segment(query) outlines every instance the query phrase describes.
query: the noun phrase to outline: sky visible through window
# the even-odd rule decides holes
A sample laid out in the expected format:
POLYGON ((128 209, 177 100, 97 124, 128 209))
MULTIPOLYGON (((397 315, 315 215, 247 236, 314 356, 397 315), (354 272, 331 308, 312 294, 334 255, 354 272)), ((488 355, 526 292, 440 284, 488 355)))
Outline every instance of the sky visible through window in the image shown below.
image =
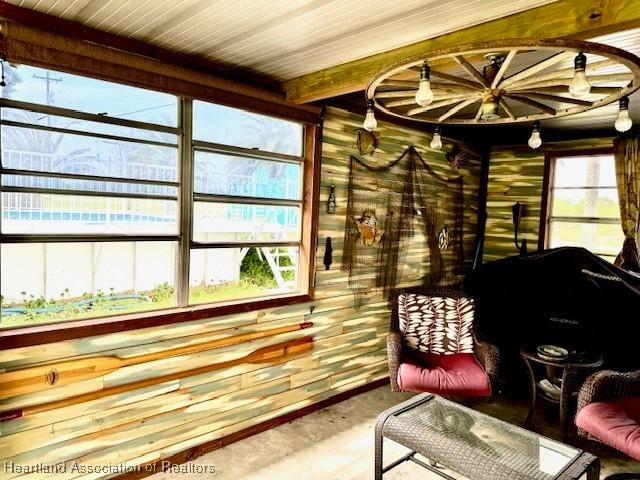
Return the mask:
POLYGON ((555 162, 552 198, 552 207, 549 237, 549 247, 572 246, 581 246, 613 262, 621 247, 624 236, 620 226, 620 216, 615 174, 615 163, 612 155, 586 155, 582 156, 558 157, 555 162))
MULTIPOLYGON (((179 98, 169 94, 23 65, 16 68, 5 64, 6 87, 1 89, 3 98, 154 125, 118 125, 38 112, 25 108, 2 107, 1 139, 3 168, 18 171, 2 174, 2 233, 10 235, 84 235, 88 241, 3 244, 1 251, 2 304, 0 327, 74 319, 175 306, 177 242, 153 237, 180 234, 178 222, 179 162, 178 138, 179 98), (122 236, 119 240, 90 241, 91 237, 107 235, 122 236), (145 235, 153 241, 132 241, 129 235, 145 235), (88 180, 77 175, 99 177, 88 180)), ((207 303, 294 292, 298 287, 299 242, 301 238, 303 124, 194 100, 193 130, 195 139, 206 143, 193 144, 195 193, 263 199, 261 203, 229 203, 202 198, 194 204, 194 242, 289 242, 293 245, 242 248, 198 248, 190 252, 189 303, 207 303), (288 206, 265 203, 264 199, 294 202, 288 206), (215 151, 207 150, 215 142, 215 151)))

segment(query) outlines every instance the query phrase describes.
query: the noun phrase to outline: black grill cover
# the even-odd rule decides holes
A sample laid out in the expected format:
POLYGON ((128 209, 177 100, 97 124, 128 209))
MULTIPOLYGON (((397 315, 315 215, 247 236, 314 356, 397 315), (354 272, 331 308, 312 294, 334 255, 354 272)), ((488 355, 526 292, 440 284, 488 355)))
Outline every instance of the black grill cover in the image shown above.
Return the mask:
POLYGON ((533 346, 544 343, 556 344, 577 352, 592 351, 603 353, 607 367, 627 370, 640 368, 640 276, 621 269, 582 248, 564 247, 543 251, 526 257, 516 256, 484 264, 468 278, 468 287, 475 297, 477 304, 476 332, 478 337, 502 347, 505 352, 511 352, 511 358, 505 360, 521 362, 516 357, 518 348, 523 345, 533 346))

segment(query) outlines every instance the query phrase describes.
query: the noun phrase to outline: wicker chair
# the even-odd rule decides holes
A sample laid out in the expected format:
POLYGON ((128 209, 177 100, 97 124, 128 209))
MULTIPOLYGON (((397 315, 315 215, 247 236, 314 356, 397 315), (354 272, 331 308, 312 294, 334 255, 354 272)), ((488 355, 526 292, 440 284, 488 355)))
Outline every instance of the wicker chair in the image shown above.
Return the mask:
MULTIPOLYGON (((402 334, 400 331, 398 313, 398 304, 397 299, 400 294, 405 293, 412 293, 430 296, 436 296, 457 298, 468 295, 459 290, 443 287, 410 287, 396 292, 393 302, 389 334, 387 340, 387 351, 389 368, 390 382, 392 391, 397 392, 402 390, 398 382, 398 374, 403 357, 404 351, 402 334)), ((499 360, 499 352, 497 347, 493 345, 479 340, 475 331, 474 333, 474 352, 480 364, 484 369, 492 384, 497 380, 499 372, 498 368, 499 360)))
MULTIPOLYGON (((640 370, 625 373, 608 370, 604 370, 592 374, 585 382, 579 391, 576 421, 579 436, 603 443, 622 451, 633 458, 640 461, 640 370)), ((618 474, 608 477, 609 480, 640 479, 640 474, 618 474)))

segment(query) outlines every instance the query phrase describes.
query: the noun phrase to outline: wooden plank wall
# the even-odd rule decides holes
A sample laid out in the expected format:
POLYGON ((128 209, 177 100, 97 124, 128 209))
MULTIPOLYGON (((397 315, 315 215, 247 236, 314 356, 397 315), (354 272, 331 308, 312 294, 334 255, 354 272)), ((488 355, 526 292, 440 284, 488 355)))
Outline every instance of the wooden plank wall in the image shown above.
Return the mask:
MULTIPOLYGON (((360 126, 363 118, 345 111, 329 108, 325 117, 316 284, 316 298, 314 302, 196 321, 10 350, 0 352, 0 371, 12 371, 22 367, 106 355, 130 357, 307 321, 314 322, 312 328, 252 341, 238 345, 121 368, 101 377, 39 393, 0 399, 0 412, 69 397, 109 386, 118 385, 240 357, 263 346, 307 335, 314 336, 314 349, 308 354, 280 364, 243 364, 219 371, 184 378, 0 423, 0 461, 22 464, 73 462, 84 464, 116 464, 137 465, 168 457, 184 450, 222 437, 385 377, 387 373, 385 349, 389 318, 386 302, 379 296, 357 310, 353 308, 353 298, 346 286, 347 275, 340 270, 342 238, 345 218, 348 159, 353 152, 354 129, 360 126), (334 238, 334 263, 329 271, 325 270, 322 261, 326 236, 334 238), (335 215, 325 214, 330 181, 336 183, 338 209, 335 215)), ((380 165, 395 159, 408 145, 415 145, 439 174, 453 175, 442 152, 428 152, 429 139, 424 133, 381 123, 381 145, 371 160, 380 165)), ((467 264, 472 261, 480 164, 474 161, 464 169, 466 213, 465 236, 467 264)), ((421 240, 416 238, 407 259, 405 284, 418 284, 427 267, 421 240)), ((111 475, 68 472, 56 475, 57 479, 86 478, 107 478, 111 475)), ((10 473, 0 472, 1 478, 32 479, 39 475, 10 473)))
POLYGON ((512 219, 512 205, 518 201, 525 206, 524 216, 521 222, 519 238, 527 238, 529 252, 537 249, 539 232, 546 152, 608 147, 612 145, 612 137, 601 139, 590 139, 544 144, 541 150, 532 150, 525 146, 515 146, 495 148, 491 150, 487 194, 487 221, 484 240, 483 261, 487 262, 518 254, 514 242, 514 231, 512 219))

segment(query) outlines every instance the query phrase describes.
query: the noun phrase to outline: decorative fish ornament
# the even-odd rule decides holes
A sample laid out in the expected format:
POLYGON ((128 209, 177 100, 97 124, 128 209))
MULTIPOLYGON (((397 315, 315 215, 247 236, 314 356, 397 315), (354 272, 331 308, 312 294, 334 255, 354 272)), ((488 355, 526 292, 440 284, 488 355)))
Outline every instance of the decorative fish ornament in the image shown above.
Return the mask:
POLYGON ((356 128, 355 132, 357 136, 356 139, 356 147, 361 155, 372 155, 376 149, 378 145, 378 140, 374 133, 366 130, 362 128, 356 128))
POLYGON ((375 243, 380 241, 385 231, 379 229, 379 225, 378 220, 374 212, 370 210, 365 210, 360 218, 353 216, 362 242, 366 246, 371 246, 375 243))

